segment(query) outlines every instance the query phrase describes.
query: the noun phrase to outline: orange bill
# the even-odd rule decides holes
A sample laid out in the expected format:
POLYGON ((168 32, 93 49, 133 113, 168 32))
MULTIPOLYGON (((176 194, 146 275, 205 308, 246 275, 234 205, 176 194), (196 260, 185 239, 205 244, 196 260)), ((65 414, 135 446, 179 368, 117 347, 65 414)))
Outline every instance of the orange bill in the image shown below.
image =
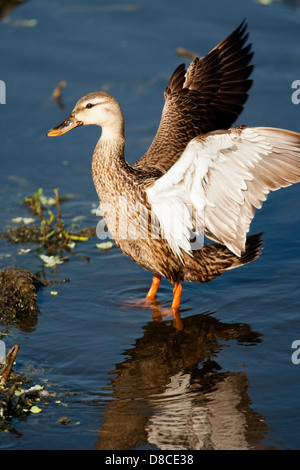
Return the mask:
POLYGON ((74 117, 70 115, 69 117, 64 120, 61 124, 55 127, 47 132, 47 136, 57 136, 62 135, 70 130, 74 128, 82 125, 84 123, 81 121, 77 121, 74 117))

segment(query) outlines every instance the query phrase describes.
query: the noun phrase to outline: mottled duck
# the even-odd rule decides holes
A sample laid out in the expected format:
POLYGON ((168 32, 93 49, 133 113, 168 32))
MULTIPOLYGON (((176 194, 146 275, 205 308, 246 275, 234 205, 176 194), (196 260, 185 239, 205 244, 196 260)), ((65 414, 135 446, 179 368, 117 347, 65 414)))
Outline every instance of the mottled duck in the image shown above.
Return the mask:
POLYGON ((146 298, 149 303, 154 302, 162 276, 174 286, 171 309, 173 313, 179 311, 183 281, 208 282, 228 270, 255 260, 261 252, 262 240, 261 233, 246 237, 255 211, 261 207, 269 192, 300 181, 300 134, 287 130, 264 127, 232 126, 243 109, 252 82, 249 78, 252 68, 250 62, 252 57, 251 44, 246 45, 248 37, 245 21, 203 58, 196 57, 186 71, 184 63, 174 71, 165 90, 165 101, 159 126, 155 137, 147 152, 132 167, 124 158, 125 135, 123 114, 116 99, 104 91, 96 91, 83 96, 63 123, 48 132, 47 136, 58 136, 78 126, 93 124, 102 127, 101 136, 95 148, 92 163, 92 175, 106 225, 117 246, 143 268, 152 272, 152 284, 146 298), (202 243, 204 235, 215 243, 202 243))

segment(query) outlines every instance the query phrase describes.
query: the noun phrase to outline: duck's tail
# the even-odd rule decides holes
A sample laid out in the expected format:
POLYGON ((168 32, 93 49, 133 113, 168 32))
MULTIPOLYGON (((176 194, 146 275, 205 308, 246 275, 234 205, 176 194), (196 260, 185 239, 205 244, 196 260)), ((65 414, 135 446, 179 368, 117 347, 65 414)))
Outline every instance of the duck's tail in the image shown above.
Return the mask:
POLYGON ((222 274, 224 271, 238 267, 249 263, 258 258, 262 250, 263 239, 262 238, 263 233, 259 233, 247 237, 245 250, 239 258, 226 247, 220 244, 204 244, 201 250, 193 252, 194 257, 186 256, 185 259, 185 267, 182 281, 196 281, 202 283, 210 281, 222 274))

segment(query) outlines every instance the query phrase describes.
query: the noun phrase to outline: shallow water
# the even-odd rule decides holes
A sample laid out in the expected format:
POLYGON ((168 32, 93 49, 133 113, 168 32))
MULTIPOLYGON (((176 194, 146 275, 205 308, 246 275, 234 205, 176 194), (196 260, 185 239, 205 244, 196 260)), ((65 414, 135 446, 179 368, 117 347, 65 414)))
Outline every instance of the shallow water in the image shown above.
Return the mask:
MULTIPOLYGON (((14 369, 56 393, 56 398, 41 407, 43 411, 24 420, 12 420, 13 432, 0 434, 1 449, 246 449, 300 449, 299 425, 300 367, 292 362, 292 342, 300 338, 300 304, 299 185, 272 194, 252 223, 251 232, 265 231, 263 255, 251 265, 226 273, 211 283, 203 285, 184 284, 182 307, 183 331, 176 331, 171 319, 154 318, 152 309, 133 307, 133 301, 146 295, 152 275, 141 269, 114 247, 106 253, 95 249, 96 239, 78 244, 69 262, 52 269, 44 267, 36 252, 19 255, 20 246, 0 240, 0 267, 16 264, 55 280, 71 279, 40 290, 38 300, 40 314, 35 324, 28 328, 17 325, 7 328, 4 340, 8 349, 15 343, 21 346, 14 369), (58 421, 63 415, 71 421, 65 426, 58 421), (49 295, 53 288, 59 295, 49 295)), ((97 200, 91 177, 91 155, 99 133, 97 128, 80 128, 58 139, 46 139, 46 131, 63 120, 81 95, 96 89, 104 89, 118 98, 126 119, 127 159, 131 164, 146 150, 155 133, 163 102, 163 91, 174 68, 185 59, 176 55, 176 48, 181 47, 204 55, 246 17, 255 54, 254 84, 239 123, 299 129, 300 106, 292 103, 292 82, 300 79, 299 35, 300 9, 287 2, 276 2, 264 7, 252 1, 160 1, 116 2, 31 0, 14 10, 0 24, 1 79, 6 83, 6 104, 0 106, 1 120, 1 231, 5 230, 15 216, 29 216, 21 201, 41 187, 49 197, 55 187, 70 198, 61 206, 66 221, 81 216, 80 226, 96 226, 97 218, 91 211, 97 200), (52 91, 62 79, 68 83, 62 94, 65 109, 60 109, 51 98, 52 91)), ((163 281, 158 297, 161 308, 170 306, 173 287, 163 281)))

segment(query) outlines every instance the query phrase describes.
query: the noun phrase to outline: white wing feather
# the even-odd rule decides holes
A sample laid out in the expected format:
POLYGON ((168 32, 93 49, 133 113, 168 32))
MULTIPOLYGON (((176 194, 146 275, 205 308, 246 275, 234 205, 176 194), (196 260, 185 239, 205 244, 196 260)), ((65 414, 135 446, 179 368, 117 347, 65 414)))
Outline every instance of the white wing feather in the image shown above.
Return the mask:
POLYGON ((193 139, 188 145, 180 158, 167 173, 157 180, 147 191, 148 200, 154 213, 158 218, 162 234, 167 240, 173 252, 182 259, 182 251, 192 255, 191 233, 203 233, 215 241, 222 243, 238 256, 244 251, 246 236, 256 208, 260 208, 269 192, 300 181, 300 134, 280 129, 237 127, 226 131, 217 131, 193 139))

